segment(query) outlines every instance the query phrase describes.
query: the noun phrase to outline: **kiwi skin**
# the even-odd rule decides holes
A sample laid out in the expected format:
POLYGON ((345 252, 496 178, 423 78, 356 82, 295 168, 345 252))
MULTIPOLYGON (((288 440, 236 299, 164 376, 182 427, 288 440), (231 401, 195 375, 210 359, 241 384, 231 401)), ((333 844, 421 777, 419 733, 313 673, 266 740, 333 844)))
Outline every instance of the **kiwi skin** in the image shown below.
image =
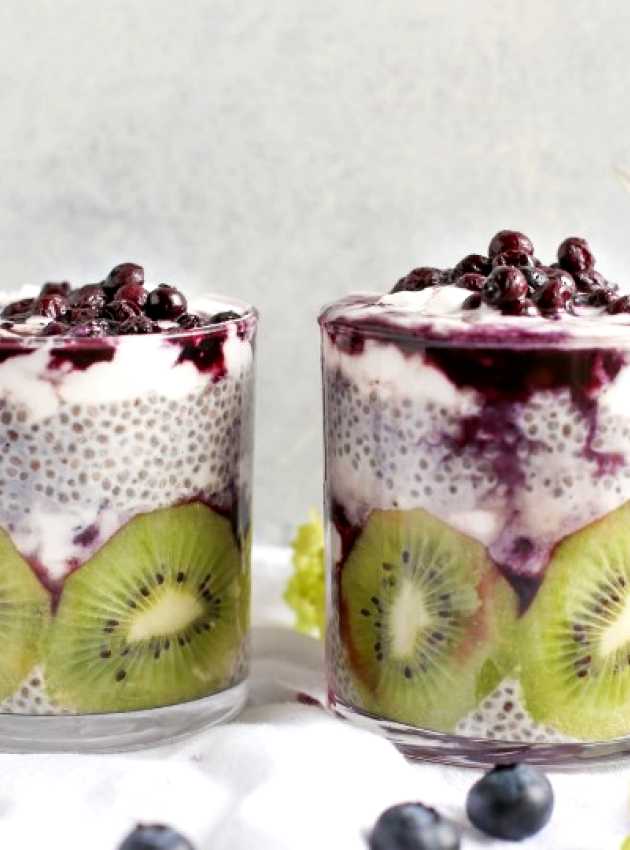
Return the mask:
POLYGON ((6 532, 0 528, 0 635, 4 647, 0 661, 0 700, 13 694, 38 661, 50 619, 51 599, 29 565, 19 553, 6 532))
MULTIPOLYGON (((420 509, 405 511, 373 511, 340 573, 340 632, 361 702, 358 708, 376 716, 436 731, 451 732, 459 720, 474 708, 511 666, 510 649, 517 610, 516 594, 490 560, 482 545, 420 509), (446 643, 426 648, 427 656, 433 655, 436 663, 418 667, 418 654, 415 650, 406 658, 396 658, 380 646, 390 641, 388 606, 393 606, 398 590, 409 575, 427 557, 442 568, 442 575, 452 582, 440 585, 440 593, 449 591, 456 619, 435 621, 446 637, 446 643), (402 551, 414 553, 407 567, 403 566, 402 551), (371 608, 378 597, 381 607, 371 608), (448 650, 440 654, 441 647, 448 645, 448 650)), ((425 590, 426 568, 418 580, 425 590)))
POLYGON ((245 636, 247 622, 241 597, 244 583, 242 559, 228 520, 198 502, 136 516, 67 580, 46 642, 45 673, 48 690, 59 704, 81 713, 112 712, 145 709, 187 701, 218 692, 233 683, 232 678, 245 636))
POLYGON ((520 624, 517 644, 520 648, 520 674, 526 706, 533 718, 569 736, 589 741, 619 737, 630 733, 630 502, 567 538, 556 547, 536 598, 520 624), (613 647, 602 647, 602 636, 612 634, 609 630, 616 623, 618 628, 613 647))

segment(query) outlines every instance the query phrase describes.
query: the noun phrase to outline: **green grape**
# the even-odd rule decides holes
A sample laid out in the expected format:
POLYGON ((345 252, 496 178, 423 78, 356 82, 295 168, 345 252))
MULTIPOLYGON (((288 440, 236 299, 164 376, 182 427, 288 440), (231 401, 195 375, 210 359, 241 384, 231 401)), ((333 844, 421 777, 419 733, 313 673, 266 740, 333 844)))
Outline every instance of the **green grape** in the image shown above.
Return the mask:
POLYGON ((283 598, 296 615, 295 629, 303 633, 321 637, 324 631, 325 615, 325 579, 324 556, 324 539, 322 521, 317 512, 313 510, 310 514, 310 521, 298 527, 296 535, 291 544, 293 552, 292 557, 293 573, 287 584, 283 598))

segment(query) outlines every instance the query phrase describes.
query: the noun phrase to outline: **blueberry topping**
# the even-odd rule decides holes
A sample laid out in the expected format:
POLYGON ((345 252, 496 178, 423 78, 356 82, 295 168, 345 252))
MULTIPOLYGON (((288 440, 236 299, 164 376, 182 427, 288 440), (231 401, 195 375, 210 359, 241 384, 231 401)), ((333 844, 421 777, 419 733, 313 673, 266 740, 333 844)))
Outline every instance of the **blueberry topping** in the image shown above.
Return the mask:
POLYGON ((590 292, 596 289, 609 287, 608 281, 596 270, 582 271, 584 272, 577 271, 571 272, 578 292, 590 292))
POLYGON ((523 300, 528 294, 528 286, 526 278, 520 270, 512 266, 496 266, 487 279, 482 294, 483 300, 488 304, 495 306, 502 306, 509 302, 523 300))
POLYGON ((215 314, 211 317, 210 322, 214 324, 232 320, 237 320, 241 318, 241 316, 233 311, 224 311, 215 314))
POLYGON ((488 257, 478 254, 469 254, 457 263, 452 272, 452 280, 455 280, 465 274, 472 273, 479 274, 486 276, 490 273, 492 265, 491 261, 488 257))
POLYGON ((159 824, 139 824, 124 840, 117 850, 194 850, 193 846, 182 834, 167 826, 159 824))
POLYGON ((515 251, 533 255, 534 251, 532 243, 529 238, 520 232, 511 230, 502 230, 495 234, 490 243, 488 251, 489 256, 492 258, 498 254, 508 251, 515 251))
POLYGON ((439 269, 431 267, 419 267, 411 271, 404 277, 399 280, 396 285, 392 288, 391 293, 403 291, 420 291, 432 286, 439 286, 442 282, 442 273, 439 269))
POLYGON ((41 336, 48 336, 63 335, 69 331, 69 325, 64 322, 56 321, 52 321, 45 326, 41 332, 41 336))
POLYGON ((129 318, 120 324, 117 331, 121 334, 142 335, 156 333, 160 333, 161 327, 149 318, 141 315, 129 318))
POLYGON ((177 322, 181 328, 186 329, 193 329, 201 326, 202 322, 198 315, 189 313, 186 313, 178 317, 177 322))
POLYGON ((142 284, 136 283, 128 283, 121 286, 116 292, 115 299, 133 302, 142 307, 145 305, 148 297, 148 292, 142 284))
POLYGON ((98 284, 87 284, 71 292, 69 299, 70 307, 88 308, 92 309, 97 316, 104 308, 106 301, 106 296, 102 286, 98 284))
POLYGON ((532 294, 544 286, 548 282, 549 278, 543 267, 529 267, 521 269, 528 283, 529 289, 532 294))
POLYGON ((134 301, 121 300, 117 298, 109 303, 105 308, 104 313, 105 317, 113 321, 119 322, 123 322, 129 319, 143 315, 142 307, 134 301))
POLYGON ((534 298, 537 306, 543 312, 557 312, 564 309, 575 294, 575 285, 571 277, 567 275, 553 275, 548 282, 535 293, 534 298))
POLYGON ((33 314, 55 319, 63 317, 68 311, 68 302, 64 295, 56 294, 46 294, 37 298, 33 306, 33 314))
POLYGON ((31 312, 36 299, 32 298, 26 298, 11 303, 5 306, 2 312, 2 316, 8 318, 26 318, 31 312))
POLYGON ((86 323, 98 318, 101 316, 101 312, 99 308, 86 306, 84 307, 71 307, 65 317, 64 317, 66 321, 73 325, 86 323))
POLYGON ((499 266, 501 265, 512 266, 523 269, 535 267, 535 261, 531 254, 521 251, 511 250, 513 251, 504 251, 494 256, 492 263, 493 266, 499 266))
POLYGON ((475 292, 481 292, 483 289, 487 278, 483 275, 475 273, 466 273, 458 277, 455 282, 455 286, 475 292))
POLYGON ((107 293, 108 297, 113 298, 115 293, 121 286, 129 284, 144 285, 144 270, 142 266, 130 262, 126 262, 116 266, 111 270, 103 284, 103 288, 107 293))
POLYGON ((71 330, 71 335, 80 338, 88 338, 108 336, 112 333, 112 327, 108 321, 104 319, 94 319, 83 323, 73 326, 71 330))
POLYGON ((489 835, 506 840, 521 840, 540 831, 550 819, 554 802, 552 788, 548 780, 541 771, 530 765, 524 763, 496 767, 472 786, 467 798, 467 814, 472 823, 483 832, 489 835))
POLYGON ((61 282, 57 283, 49 282, 43 285, 40 292, 40 296, 56 294, 57 295, 68 296, 71 290, 71 286, 69 282, 61 282))
POLYGON ((526 298, 519 301, 513 301, 505 303, 501 308, 501 312, 506 315, 525 317, 533 317, 540 316, 540 312, 533 300, 529 298, 526 298))
POLYGON ((377 820, 369 838, 369 850, 458 850, 460 846, 460 835, 454 824, 444 818, 435 810, 420 803, 404 803, 392 807, 384 811, 377 820))
POLYGON ((174 287, 167 284, 160 284, 157 288, 151 291, 148 296, 145 307, 146 312, 149 317, 156 320, 174 320, 187 311, 187 303, 186 299, 182 293, 174 287))
POLYGON ((462 310, 472 310, 477 309, 481 306, 482 302, 482 297, 480 293, 473 293, 465 299, 462 305, 462 310))
POLYGON ((626 296, 617 297, 608 304, 607 311, 610 314, 630 313, 630 295, 624 295, 626 296))
POLYGON ((593 269, 595 261, 586 240, 578 237, 569 237, 562 242, 558 249, 558 261, 561 267, 572 273, 579 272, 587 272, 593 269))

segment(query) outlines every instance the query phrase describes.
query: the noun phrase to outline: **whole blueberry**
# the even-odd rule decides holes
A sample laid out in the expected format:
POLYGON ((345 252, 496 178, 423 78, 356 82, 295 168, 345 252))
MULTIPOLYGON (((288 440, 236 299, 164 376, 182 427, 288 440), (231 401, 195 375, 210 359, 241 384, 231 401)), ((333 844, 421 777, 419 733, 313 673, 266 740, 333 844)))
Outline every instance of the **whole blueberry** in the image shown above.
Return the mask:
POLYGON ((168 826, 157 824, 139 824, 124 840, 117 850, 194 850, 193 845, 181 834, 168 826))
POLYGON ((119 288, 124 285, 131 284, 144 285, 144 268, 137 264, 129 262, 125 262, 114 267, 109 273, 103 284, 103 288, 106 293, 108 298, 112 299, 119 288))
POLYGON ((118 333, 122 335, 143 335, 155 333, 159 333, 161 329, 159 325, 145 316, 134 316, 121 323, 118 327, 118 333))
POLYGON ((608 304, 607 308, 607 312, 614 315, 624 313, 630 313, 630 295, 624 295, 626 296, 617 297, 608 304))
POLYGON ((84 323, 75 325, 71 329, 71 335, 78 338, 87 338, 102 337, 111 335, 113 331, 111 324, 106 319, 94 319, 84 323))
POLYGON ((538 308, 542 312, 557 312, 564 309, 575 294, 575 285, 572 279, 561 275, 550 277, 549 281, 534 294, 534 299, 538 308))
POLYGON ((529 238, 519 231, 507 230, 502 230, 494 235, 489 245, 488 254, 492 258, 498 254, 508 251, 515 251, 533 255, 534 251, 533 245, 529 238))
POLYGON ((36 299, 32 309, 33 314, 55 319, 62 318, 68 311, 68 302, 65 296, 58 294, 48 294, 40 296, 36 299))
POLYGON ((561 267, 572 273, 577 272, 586 272, 592 270, 595 262, 593 255, 586 240, 579 237, 569 237, 562 242, 559 247, 557 253, 558 261, 561 267))
POLYGON ((475 273, 465 273, 457 278, 455 282, 455 286, 475 292, 481 292, 486 282, 486 278, 484 275, 475 273))
POLYGON ((504 251, 494 256, 492 263, 493 266, 499 266, 501 265, 512 266, 523 269, 535 267, 535 262, 532 255, 522 251, 511 250, 513 251, 504 251))
POLYGON ((69 282, 61 282, 57 283, 51 282, 47 282, 42 287, 40 291, 40 297, 46 295, 53 295, 51 294, 68 296, 71 290, 71 286, 69 282))
POLYGON ((466 298, 462 304, 462 310, 470 310, 477 309, 481 306, 482 302, 482 297, 480 293, 476 292, 466 298))
POLYGON ((521 269, 527 281, 531 293, 535 292, 546 284, 549 279, 548 275, 542 267, 530 267, 521 269))
POLYGON ((538 832, 550 819, 554 803, 553 790, 548 780, 541 771, 530 765, 523 763, 496 767, 473 785, 468 794, 466 807, 468 816, 472 823, 483 832, 494 837, 512 841, 521 840, 538 832))
POLYGON ((134 317, 143 315, 142 307, 134 301, 123 300, 116 298, 107 305, 104 309, 104 314, 106 318, 118 322, 123 322, 134 317))
POLYGON ((209 321, 213 324, 215 324, 227 321, 236 320, 240 319, 242 317, 237 313, 229 310, 214 314, 209 321))
POLYGON ((12 302, 5 306, 2 312, 2 317, 11 318, 26 317, 31 314, 33 306, 35 302, 35 298, 27 298, 12 302))
POLYGON ((465 274, 472 273, 479 274, 486 276, 490 273, 492 265, 491 261, 488 257, 478 254, 469 254, 459 261, 453 269, 451 276, 453 281, 465 274))
POLYGON ((121 286, 115 293, 115 300, 121 300, 133 302, 137 304, 141 307, 145 306, 148 296, 148 292, 142 284, 136 283, 129 283, 121 286))
POLYGON ((145 306, 146 313, 151 318, 157 320, 174 320, 187 311, 187 303, 186 299, 182 293, 174 287, 167 284, 160 284, 157 288, 151 291, 148 296, 145 306))
POLYGON ((441 270, 431 267, 419 267, 411 271, 404 277, 400 279, 392 289, 391 293, 406 291, 419 291, 432 286, 439 286, 442 282, 442 274, 441 270))
POLYGON ((438 812, 420 803, 404 803, 392 807, 384 811, 377 820, 369 838, 369 850, 458 850, 460 846, 460 837, 457 828, 449 821, 441 817, 438 812))
POLYGON ((177 322, 179 326, 185 329, 192 329, 200 327, 202 323, 201 318, 197 314, 185 313, 178 317, 177 322))
POLYGON ((101 312, 106 302, 106 296, 102 286, 98 284, 87 284, 71 292, 69 299, 70 307, 91 308, 97 315, 101 312))
POLYGON ((487 279, 482 294, 483 300, 490 305, 499 306, 509 302, 523 300, 528 294, 528 286, 526 278, 520 270, 512 266, 496 266, 487 279))

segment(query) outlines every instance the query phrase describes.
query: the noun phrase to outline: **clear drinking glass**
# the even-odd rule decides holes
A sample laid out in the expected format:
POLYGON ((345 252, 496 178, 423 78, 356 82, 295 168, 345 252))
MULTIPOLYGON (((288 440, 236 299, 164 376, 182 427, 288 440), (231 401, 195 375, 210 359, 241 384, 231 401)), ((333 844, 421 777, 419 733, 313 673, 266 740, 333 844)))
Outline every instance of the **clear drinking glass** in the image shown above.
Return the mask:
POLYGON ((121 749, 167 740, 234 715, 244 704, 248 662, 254 383, 254 348, 257 314, 253 307, 209 295, 212 310, 239 309, 241 317, 208 326, 159 334, 84 339, 63 337, 0 338, 0 624, 5 646, 0 663, 0 747, 8 750, 121 749))
POLYGON ((357 298, 328 306, 321 314, 324 414, 328 584, 327 665, 330 703, 339 715, 381 729, 409 755, 468 764, 524 759, 554 764, 611 756, 630 749, 630 466, 630 340, 627 329, 617 327, 616 338, 574 339, 552 321, 545 332, 529 333, 525 324, 495 333, 483 326, 460 334, 439 332, 437 320, 414 326, 370 318, 357 298))

